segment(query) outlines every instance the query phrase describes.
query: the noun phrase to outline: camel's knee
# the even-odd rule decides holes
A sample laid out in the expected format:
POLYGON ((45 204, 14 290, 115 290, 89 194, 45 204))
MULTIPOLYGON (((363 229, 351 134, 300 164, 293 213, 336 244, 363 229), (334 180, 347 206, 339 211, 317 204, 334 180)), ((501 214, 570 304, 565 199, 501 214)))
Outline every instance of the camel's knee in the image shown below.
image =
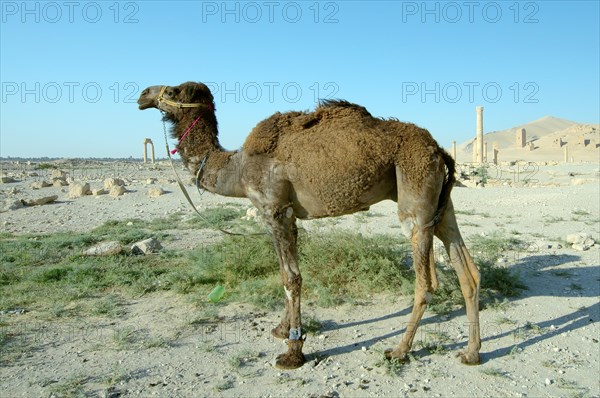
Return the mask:
POLYGON ((270 224, 272 223, 279 224, 286 221, 294 221, 294 214, 293 209, 291 203, 283 205, 275 206, 265 206, 261 208, 261 214, 263 218, 266 222, 270 224))
POLYGON ((479 277, 475 278, 469 273, 463 273, 458 275, 460 285, 463 295, 466 300, 472 300, 478 298, 480 288, 479 277))
POLYGON ((284 283, 284 290, 286 294, 286 299, 291 300, 299 295, 301 290, 302 284, 302 276, 299 274, 292 274, 288 275, 287 279, 284 283))
POLYGON ((417 285, 415 286, 414 301, 413 306, 424 306, 429 304, 432 300, 433 294, 432 296, 433 291, 431 287, 423 285, 417 281, 417 285))

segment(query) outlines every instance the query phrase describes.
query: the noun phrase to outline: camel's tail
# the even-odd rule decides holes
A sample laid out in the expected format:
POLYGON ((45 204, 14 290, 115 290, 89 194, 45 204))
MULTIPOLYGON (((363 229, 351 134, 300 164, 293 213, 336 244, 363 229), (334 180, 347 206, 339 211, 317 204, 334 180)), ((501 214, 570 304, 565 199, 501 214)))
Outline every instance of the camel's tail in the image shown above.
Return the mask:
POLYGON ((431 221, 427 225, 427 227, 432 227, 438 224, 441 220, 444 213, 446 207, 450 199, 450 194, 453 186, 456 180, 455 177, 455 161, 443 148, 439 148, 440 150, 440 154, 445 164, 447 171, 443 185, 440 193, 437 210, 434 216, 431 221))

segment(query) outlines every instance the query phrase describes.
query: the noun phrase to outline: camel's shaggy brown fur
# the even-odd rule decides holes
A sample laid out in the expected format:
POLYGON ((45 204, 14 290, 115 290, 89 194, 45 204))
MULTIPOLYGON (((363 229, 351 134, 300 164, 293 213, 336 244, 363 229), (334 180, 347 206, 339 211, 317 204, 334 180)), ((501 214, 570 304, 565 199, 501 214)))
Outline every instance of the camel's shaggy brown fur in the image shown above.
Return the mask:
POLYGON ((276 365, 283 369, 296 368, 304 363, 300 297, 302 279, 297 260, 297 235, 296 218, 314 218, 353 213, 385 199, 396 200, 402 230, 411 240, 416 278, 414 304, 403 339, 396 349, 386 354, 391 358, 405 359, 410 349, 430 294, 437 286, 432 249, 434 235, 441 239, 458 276, 465 301, 470 328, 468 349, 462 356, 463 363, 478 364, 480 344, 478 302, 480 276, 459 232, 450 195, 454 179, 455 161, 441 148, 427 131, 412 124, 375 118, 363 107, 343 101, 324 101, 312 112, 277 113, 261 122, 254 128, 240 151, 224 151, 219 142, 212 94, 204 84, 189 82, 176 87, 152 86, 143 91, 138 102, 141 109, 155 107, 165 112, 165 118, 173 123, 172 135, 179 140, 177 147, 185 165, 195 174, 204 158, 206 163, 200 174, 200 184, 208 190, 223 195, 249 198, 259 210, 272 237, 286 295, 284 317, 271 333, 277 337, 289 337, 288 351, 277 358, 276 365), (183 139, 183 134, 189 127, 191 132, 183 139))
MULTIPOLYGON (((398 165, 411 185, 416 189, 423 183, 430 173, 436 158, 444 152, 426 130, 409 123, 374 118, 364 107, 344 101, 325 101, 314 112, 308 113, 297 112, 277 113, 261 122, 253 129, 243 145, 243 150, 250 155, 262 154, 273 157, 295 169, 296 184, 310 183, 328 211, 324 216, 344 214, 343 208, 352 213, 360 206, 360 196, 398 165), (339 176, 352 176, 346 179, 339 176)), ((453 159, 444 157, 453 170, 453 159)))

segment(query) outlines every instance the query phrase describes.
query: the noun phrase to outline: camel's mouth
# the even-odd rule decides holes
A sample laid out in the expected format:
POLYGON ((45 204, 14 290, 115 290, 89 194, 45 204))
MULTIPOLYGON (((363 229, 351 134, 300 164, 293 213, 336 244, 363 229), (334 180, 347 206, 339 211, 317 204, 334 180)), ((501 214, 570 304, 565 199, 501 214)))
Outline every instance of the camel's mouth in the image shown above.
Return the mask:
POLYGON ((153 107, 153 101, 146 100, 142 100, 141 98, 138 100, 139 110, 144 110, 153 107))

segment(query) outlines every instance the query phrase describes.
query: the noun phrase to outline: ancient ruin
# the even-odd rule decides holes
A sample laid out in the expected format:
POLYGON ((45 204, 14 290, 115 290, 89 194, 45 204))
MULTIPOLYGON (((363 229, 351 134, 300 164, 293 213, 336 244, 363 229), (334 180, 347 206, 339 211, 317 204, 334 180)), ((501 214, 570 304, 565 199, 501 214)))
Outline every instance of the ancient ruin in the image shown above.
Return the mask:
POLYGON ((483 124, 483 112, 484 108, 481 106, 476 106, 477 120, 477 133, 476 137, 477 157, 477 163, 483 164, 485 162, 484 151, 484 147, 483 124))
POLYGON ((145 138, 143 142, 144 147, 143 152, 143 159, 144 163, 147 163, 147 146, 150 145, 151 151, 151 162, 155 164, 155 157, 154 146, 152 140, 149 138, 145 138))

